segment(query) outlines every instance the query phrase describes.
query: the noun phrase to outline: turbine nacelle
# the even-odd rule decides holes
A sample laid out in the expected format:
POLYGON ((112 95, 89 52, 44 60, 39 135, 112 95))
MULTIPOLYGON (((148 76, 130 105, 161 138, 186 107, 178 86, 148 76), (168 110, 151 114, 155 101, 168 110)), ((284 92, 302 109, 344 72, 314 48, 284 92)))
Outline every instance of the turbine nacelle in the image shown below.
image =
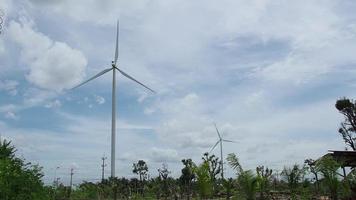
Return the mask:
POLYGON ((210 151, 211 153, 220 142, 221 144, 222 146, 222 142, 238 143, 238 142, 230 140, 227 140, 223 138, 218 129, 215 123, 214 124, 215 128, 219 139, 218 140, 211 149, 210 151))

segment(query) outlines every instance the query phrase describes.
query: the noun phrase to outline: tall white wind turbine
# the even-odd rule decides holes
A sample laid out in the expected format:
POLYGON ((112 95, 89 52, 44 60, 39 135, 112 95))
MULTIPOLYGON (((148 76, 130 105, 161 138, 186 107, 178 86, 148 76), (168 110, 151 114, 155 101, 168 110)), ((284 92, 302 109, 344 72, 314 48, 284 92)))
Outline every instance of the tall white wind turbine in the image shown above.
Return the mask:
POLYGON ((73 88, 74 89, 79 87, 103 75, 108 72, 112 71, 113 74, 112 79, 112 117, 111 138, 111 177, 115 177, 115 154, 116 134, 116 70, 124 76, 129 79, 130 79, 140 85, 152 92, 155 93, 155 91, 151 89, 131 76, 126 73, 120 69, 118 67, 117 60, 118 62, 119 50, 119 46, 118 42, 119 38, 119 21, 117 21, 116 45, 115 50, 115 54, 114 61, 112 61, 112 63, 111 67, 104 70, 73 88))
POLYGON ((218 140, 212 148, 211 147, 210 153, 214 150, 217 145, 220 144, 220 154, 221 154, 220 160, 221 172, 221 176, 223 180, 224 178, 224 171, 223 164, 224 160, 223 155, 223 142, 226 142, 237 143, 237 142, 230 140, 223 139, 215 123, 214 124, 215 128, 219 139, 218 140))

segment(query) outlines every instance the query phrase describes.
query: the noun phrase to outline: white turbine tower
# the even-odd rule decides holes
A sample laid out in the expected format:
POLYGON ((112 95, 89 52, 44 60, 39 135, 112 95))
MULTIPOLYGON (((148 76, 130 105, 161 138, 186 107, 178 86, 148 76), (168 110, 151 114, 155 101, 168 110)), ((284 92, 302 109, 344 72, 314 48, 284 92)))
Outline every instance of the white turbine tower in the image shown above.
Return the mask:
POLYGON ((215 123, 214 124, 215 128, 219 139, 218 140, 215 144, 210 151, 210 153, 214 150, 217 145, 220 144, 220 155, 221 153, 220 161, 221 171, 221 175, 222 179, 224 179, 224 175, 223 160, 224 160, 223 155, 223 142, 226 142, 237 143, 237 142, 229 140, 223 139, 215 123))
POLYGON ((75 87, 73 89, 77 88, 85 84, 90 81, 95 79, 101 76, 110 71, 112 71, 113 75, 112 82, 112 117, 111 138, 111 177, 115 177, 115 155, 116 133, 116 74, 116 70, 122 74, 122 75, 144 87, 154 93, 156 92, 132 77, 120 69, 118 67, 118 63, 117 65, 119 51, 118 47, 119 33, 119 21, 117 21, 117 22, 116 44, 114 61, 112 61, 112 65, 111 67, 100 72, 94 76, 87 80, 81 83, 75 87))

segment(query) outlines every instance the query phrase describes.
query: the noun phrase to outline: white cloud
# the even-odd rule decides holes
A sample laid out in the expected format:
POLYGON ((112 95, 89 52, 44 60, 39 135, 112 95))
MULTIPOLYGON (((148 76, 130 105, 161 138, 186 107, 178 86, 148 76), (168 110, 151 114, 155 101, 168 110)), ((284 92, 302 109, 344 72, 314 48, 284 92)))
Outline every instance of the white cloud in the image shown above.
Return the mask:
POLYGON ((101 96, 97 95, 94 95, 95 99, 95 100, 97 103, 97 104, 101 105, 99 104, 104 104, 105 102, 105 98, 101 96))
POLYGON ((62 104, 60 100, 56 99, 56 100, 50 102, 45 105, 46 108, 57 108, 61 107, 62 104))
POLYGON ((14 112, 8 111, 5 113, 5 118, 9 119, 16 120, 19 118, 14 112))
POLYGON ((53 1, 29 0, 34 4, 41 7, 44 6, 47 11, 58 13, 58 14, 68 16, 78 21, 90 21, 94 23, 101 24, 110 24, 116 21, 119 16, 125 16, 130 15, 134 12, 142 11, 149 2, 148 0, 140 1, 128 1, 122 0, 116 1, 108 0, 110 1, 101 2, 94 0, 79 0, 74 2, 69 0, 59 1, 53 1), (87 13, 90 12, 90 15, 87 13))
POLYGON ((16 81, 12 80, 7 80, 1 81, 0 79, 0 91, 5 90, 3 91, 9 92, 7 93, 13 96, 17 95, 18 91, 17 90, 17 86, 20 84, 16 81))
POLYGON ((7 104, 5 105, 1 105, 0 108, 0 112, 6 112, 12 110, 17 110, 17 106, 13 104, 7 104))
POLYGON ((165 149, 154 147, 150 150, 150 154, 151 159, 155 162, 161 163, 174 162, 180 161, 181 158, 178 155, 177 151, 173 149, 165 149))
POLYGON ((22 60, 29 68, 29 72, 26 76, 28 81, 41 88, 59 91, 63 89, 68 89, 79 83, 82 80, 87 62, 85 56, 78 50, 72 48, 65 43, 56 41, 54 41, 47 36, 40 32, 35 30, 29 22, 25 21, 21 23, 14 21, 10 21, 7 31, 11 39, 17 43, 21 48, 21 54, 22 60))
POLYGON ((44 90, 36 88, 28 88, 23 95, 24 98, 22 107, 25 108, 29 108, 35 106, 41 106, 45 105, 45 102, 56 97, 58 95, 56 92, 52 91, 44 90))
MULTIPOLYGON (((258 75, 267 80, 268 81, 291 83, 298 85, 307 83, 329 73, 332 73, 336 70, 344 68, 347 66, 352 66, 356 63, 356 59, 352 54, 356 49, 356 47, 352 44, 356 42, 356 34, 355 30, 344 27, 341 29, 336 29, 324 30, 327 32, 332 32, 333 34, 328 36, 321 41, 317 40, 313 41, 314 45, 307 41, 304 41, 292 50, 287 57, 276 62, 261 69, 258 75)), ((352 71, 355 75, 356 72, 352 71)), ((310 37, 305 39, 311 39, 310 37)))

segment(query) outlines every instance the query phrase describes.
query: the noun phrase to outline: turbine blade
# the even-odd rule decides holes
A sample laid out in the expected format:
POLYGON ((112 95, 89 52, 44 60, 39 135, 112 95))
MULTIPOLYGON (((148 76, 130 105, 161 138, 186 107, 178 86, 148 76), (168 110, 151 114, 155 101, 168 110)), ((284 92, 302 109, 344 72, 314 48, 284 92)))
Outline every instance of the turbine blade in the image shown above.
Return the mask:
POLYGON ((119 69, 115 67, 115 69, 116 69, 123 75, 128 78, 144 87, 154 93, 157 93, 155 91, 149 88, 149 87, 138 81, 126 73, 119 69))
POLYGON ((77 88, 83 85, 92 80, 97 78, 102 75, 112 70, 112 68, 107 68, 109 69, 106 69, 102 71, 94 76, 87 80, 72 88, 72 90, 77 88))
POLYGON ((219 138, 221 139, 221 136, 216 124, 215 122, 214 125, 215 127, 219 138))
POLYGON ((212 148, 209 153, 213 151, 218 144, 219 144, 220 140, 218 140, 212 148))
POLYGON ((114 64, 116 65, 118 58, 118 56, 119 52, 117 51, 119 51, 118 46, 118 41, 119 43, 118 39, 119 41, 119 19, 117 22, 117 27, 116 42, 115 55, 114 64))
POLYGON ((226 142, 237 143, 238 143, 238 142, 230 140, 223 139, 222 141, 226 142))

